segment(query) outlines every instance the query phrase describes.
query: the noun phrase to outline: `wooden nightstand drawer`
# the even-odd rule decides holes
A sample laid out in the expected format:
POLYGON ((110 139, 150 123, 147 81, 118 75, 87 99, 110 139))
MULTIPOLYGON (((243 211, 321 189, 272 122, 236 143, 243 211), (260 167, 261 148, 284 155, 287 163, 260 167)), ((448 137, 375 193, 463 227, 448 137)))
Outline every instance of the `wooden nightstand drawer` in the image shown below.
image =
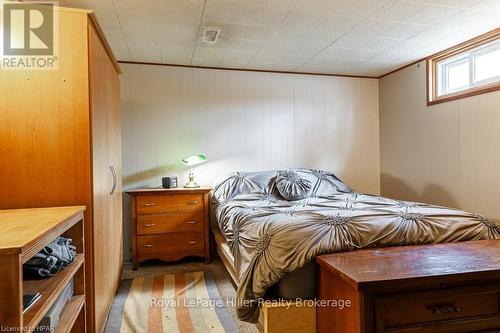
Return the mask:
POLYGON ((163 194, 165 195, 158 195, 138 196, 136 201, 137 206, 136 208, 138 214, 163 213, 186 213, 198 211, 203 212, 203 195, 199 194, 181 194, 169 195, 163 194))
POLYGON ((138 236, 137 240, 138 252, 139 256, 158 254, 167 254, 187 252, 203 252, 204 246, 204 233, 180 233, 178 234, 148 236, 138 236))
POLYGON ((203 232, 204 228, 204 219, 203 212, 191 212, 193 213, 175 214, 149 215, 141 215, 137 217, 137 233, 140 235, 156 234, 180 232, 203 232))
POLYGON ((377 305, 382 311, 382 319, 385 328, 396 328, 409 325, 419 324, 460 319, 483 317, 493 315, 500 315, 500 293, 498 290, 498 286, 490 291, 484 287, 480 288, 474 287, 423 292, 412 292, 383 297, 376 300, 377 305))

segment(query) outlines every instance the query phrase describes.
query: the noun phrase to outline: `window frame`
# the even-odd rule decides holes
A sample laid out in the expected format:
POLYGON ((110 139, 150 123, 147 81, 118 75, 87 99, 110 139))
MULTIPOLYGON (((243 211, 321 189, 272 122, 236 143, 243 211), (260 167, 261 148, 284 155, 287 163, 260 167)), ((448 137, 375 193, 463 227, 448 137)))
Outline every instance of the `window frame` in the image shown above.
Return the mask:
POLYGON ((493 49, 500 49, 500 45, 489 44, 500 41, 500 27, 494 30, 472 39, 435 54, 426 59, 427 69, 427 105, 431 105, 490 92, 500 90, 500 85, 499 76, 475 82, 475 78, 474 65, 469 62, 475 61, 475 58, 493 49), (456 60, 442 66, 443 67, 466 60, 469 64, 469 88, 456 91, 451 91, 442 95, 438 95, 438 92, 445 91, 445 85, 438 87, 438 72, 441 68, 438 65, 444 61, 451 60, 457 58, 456 60), (467 52, 479 48, 473 52, 467 52))

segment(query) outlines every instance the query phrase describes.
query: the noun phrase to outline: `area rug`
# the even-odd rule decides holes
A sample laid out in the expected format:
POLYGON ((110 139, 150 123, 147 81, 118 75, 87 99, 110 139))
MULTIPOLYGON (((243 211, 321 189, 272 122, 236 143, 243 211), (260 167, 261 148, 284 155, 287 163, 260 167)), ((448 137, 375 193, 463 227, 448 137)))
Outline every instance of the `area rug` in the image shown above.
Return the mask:
POLYGON ((105 333, 121 332, 126 333, 139 333, 143 332, 158 333, 177 332, 181 333, 212 332, 226 332, 230 333, 237 332, 235 322, 225 307, 225 303, 221 298, 216 286, 212 273, 208 271, 154 276, 145 276, 137 277, 131 280, 123 280, 116 296, 108 318, 105 333))

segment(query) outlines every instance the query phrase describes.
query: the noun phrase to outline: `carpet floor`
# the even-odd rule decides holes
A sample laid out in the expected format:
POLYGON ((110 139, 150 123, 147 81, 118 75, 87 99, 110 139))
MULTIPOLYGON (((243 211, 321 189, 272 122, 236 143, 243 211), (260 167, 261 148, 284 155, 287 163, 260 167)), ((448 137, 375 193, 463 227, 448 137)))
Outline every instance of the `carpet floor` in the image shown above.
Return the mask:
MULTIPOLYGON (((222 299, 234 299, 236 296, 236 290, 224 266, 219 258, 213 258, 212 262, 208 265, 203 262, 196 259, 189 258, 175 263, 166 263, 158 261, 153 261, 141 264, 137 271, 133 271, 131 264, 125 264, 122 275, 122 279, 126 280, 141 276, 155 276, 163 274, 171 274, 198 271, 210 271, 213 275, 219 292, 222 299)), ((235 321, 238 331, 244 333, 255 333, 262 332, 262 328, 258 325, 250 324, 239 320, 236 315, 236 308, 227 303, 227 309, 235 321)), ((109 316, 113 316, 112 312, 109 316)))

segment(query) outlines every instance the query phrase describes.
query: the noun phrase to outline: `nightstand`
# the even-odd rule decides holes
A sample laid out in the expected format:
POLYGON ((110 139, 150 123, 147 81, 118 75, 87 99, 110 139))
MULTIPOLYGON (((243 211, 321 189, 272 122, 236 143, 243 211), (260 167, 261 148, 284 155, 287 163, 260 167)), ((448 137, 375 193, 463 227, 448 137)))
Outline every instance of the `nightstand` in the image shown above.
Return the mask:
POLYGON ((188 256, 195 256, 204 257, 207 264, 210 260, 209 245, 209 194, 212 188, 197 188, 193 189, 177 188, 173 189, 153 188, 141 188, 126 191, 131 197, 132 251, 133 257, 133 269, 136 270, 138 263, 151 259, 158 259, 168 261, 175 261, 188 256))

